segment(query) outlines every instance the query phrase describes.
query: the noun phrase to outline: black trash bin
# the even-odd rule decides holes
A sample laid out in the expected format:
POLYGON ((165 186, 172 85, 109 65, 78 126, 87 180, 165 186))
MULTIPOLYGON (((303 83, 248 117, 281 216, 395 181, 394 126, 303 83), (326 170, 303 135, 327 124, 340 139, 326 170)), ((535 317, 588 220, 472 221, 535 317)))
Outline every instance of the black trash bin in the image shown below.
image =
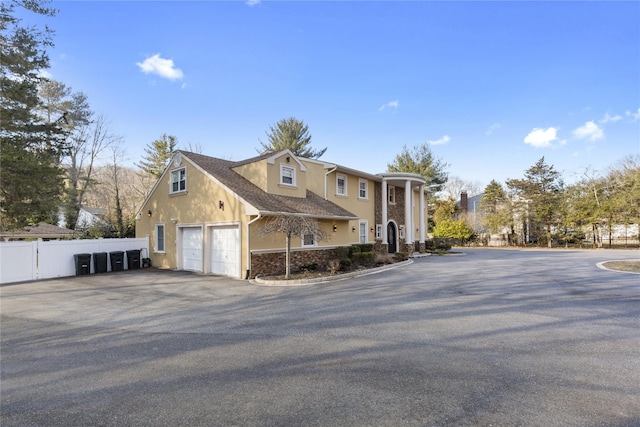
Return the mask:
POLYGON ((106 273, 107 271, 107 254, 106 252, 103 252, 99 253, 93 253, 94 271, 96 273, 106 273))
POLYGON ((110 253, 111 271, 123 271, 124 269, 124 252, 122 251, 112 251, 110 253))
POLYGON ((140 269, 141 265, 140 251, 141 250, 138 249, 134 250, 127 250, 127 261, 128 269, 140 269))
POLYGON ((82 253, 84 254, 75 254, 74 256, 76 275, 86 275, 90 274, 91 266, 91 254, 82 253))

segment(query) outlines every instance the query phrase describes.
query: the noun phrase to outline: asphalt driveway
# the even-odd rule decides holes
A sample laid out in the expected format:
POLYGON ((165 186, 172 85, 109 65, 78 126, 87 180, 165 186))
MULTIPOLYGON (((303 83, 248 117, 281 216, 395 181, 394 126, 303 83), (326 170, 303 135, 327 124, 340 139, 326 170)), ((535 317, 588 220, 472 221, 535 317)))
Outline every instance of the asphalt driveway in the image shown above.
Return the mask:
POLYGON ((603 260, 640 258, 639 251, 555 251, 469 249, 466 256, 428 257, 398 269, 338 282, 301 287, 261 287, 243 281, 179 272, 142 270, 2 286, 0 290, 1 331, 0 425, 5 426, 582 426, 640 426, 640 275, 602 270, 595 265, 603 260))

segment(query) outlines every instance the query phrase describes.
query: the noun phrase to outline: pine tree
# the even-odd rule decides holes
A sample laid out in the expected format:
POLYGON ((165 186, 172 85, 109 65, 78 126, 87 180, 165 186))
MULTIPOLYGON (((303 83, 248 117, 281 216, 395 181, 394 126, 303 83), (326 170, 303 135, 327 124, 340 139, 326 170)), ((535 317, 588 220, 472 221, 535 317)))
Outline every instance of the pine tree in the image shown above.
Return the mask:
POLYGON ((15 6, 19 5, 35 13, 54 16, 56 11, 45 6, 49 2, 41 0, 31 0, 19 2, 0 2, 0 96, 0 161, 2 168, 0 179, 0 210, 2 214, 0 225, 1 229, 16 229, 28 224, 43 221, 57 223, 57 212, 63 187, 63 172, 59 165, 59 160, 66 152, 64 128, 60 125, 65 116, 49 121, 43 120, 37 111, 42 107, 38 91, 42 79, 41 71, 48 68, 49 62, 45 49, 52 45, 51 30, 40 31, 34 27, 25 27, 15 15, 15 6))
POLYGON ((387 165, 388 172, 403 172, 414 173, 422 176, 427 180, 427 184, 432 188, 433 193, 441 190, 443 185, 447 182, 448 177, 446 169, 449 165, 434 156, 429 146, 425 143, 414 147, 410 150, 404 145, 401 153, 397 155, 393 162, 387 165))
POLYGON ((270 127, 270 132, 267 132, 269 142, 266 144, 260 141, 262 149, 257 150, 262 153, 279 151, 285 149, 289 149, 294 155, 307 158, 318 159, 326 152, 327 148, 316 151, 310 147, 311 137, 308 127, 303 121, 298 120, 291 116, 290 118, 281 120, 274 125, 270 127))
POLYGON ((146 154, 141 161, 136 164, 144 173, 158 179, 162 174, 169 161, 175 152, 177 144, 177 138, 172 135, 163 134, 161 138, 152 142, 145 147, 145 152, 146 154))

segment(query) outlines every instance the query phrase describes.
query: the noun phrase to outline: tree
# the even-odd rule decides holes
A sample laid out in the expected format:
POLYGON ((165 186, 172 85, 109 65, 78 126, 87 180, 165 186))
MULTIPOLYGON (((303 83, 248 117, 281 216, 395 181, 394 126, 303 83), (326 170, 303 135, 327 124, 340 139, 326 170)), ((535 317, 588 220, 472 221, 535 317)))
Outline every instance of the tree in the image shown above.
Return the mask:
POLYGON ((157 180, 162 174, 169 161, 176 150, 178 142, 176 137, 172 135, 163 134, 160 139, 155 140, 146 146, 145 151, 146 154, 141 161, 136 164, 144 173, 151 176, 157 180))
POLYGON ((314 219, 300 215, 293 214, 289 215, 279 215, 267 218, 264 226, 260 228, 259 232, 263 234, 280 233, 284 234, 285 238, 285 251, 286 255, 285 268, 285 279, 290 279, 291 275, 291 239, 293 235, 302 237, 311 236, 316 241, 321 241, 326 240, 328 236, 324 229, 320 228, 314 219))
POLYGON ((55 223, 63 185, 63 172, 59 165, 59 159, 66 151, 64 130, 60 124, 65 120, 63 116, 46 121, 37 114, 42 102, 37 91, 42 80, 41 71, 47 69, 50 63, 45 49, 52 45, 52 33, 47 27, 43 32, 34 27, 24 27, 15 15, 15 6, 19 5, 32 12, 54 17, 56 10, 46 7, 47 1, 40 0, 0 2, 0 96, 0 163, 2 167, 0 178, 0 210, 2 214, 0 225, 3 229, 15 229, 31 223, 43 221, 55 223))
POLYGON ((466 191, 469 197, 479 194, 482 187, 478 182, 465 181, 459 177, 455 176, 449 176, 444 186, 444 191, 450 198, 458 199, 463 191, 466 191))
POLYGON ((483 225, 487 228, 490 233, 500 233, 506 226, 513 230, 513 224, 510 206, 510 202, 506 193, 501 184, 493 179, 485 188, 481 199, 479 203, 479 207, 483 220, 483 225))
POLYGON ((261 148, 257 152, 263 153, 279 151, 285 149, 289 149, 294 155, 307 158, 318 159, 326 152, 327 148, 316 151, 310 147, 311 137, 308 127, 304 122, 293 117, 279 121, 270 127, 270 131, 266 133, 268 139, 268 143, 264 143, 260 140, 261 148))
POLYGON ((454 221, 449 219, 435 223, 436 225, 433 231, 433 236, 437 238, 450 238, 459 240, 463 244, 464 244, 472 239, 474 235, 474 231, 465 221, 461 220, 454 221))
POLYGON ((410 151, 405 144, 400 154, 396 156, 393 162, 387 165, 388 172, 403 172, 414 173, 423 176, 427 181, 427 185, 431 187, 434 193, 442 190, 443 186, 447 181, 446 167, 450 166, 434 156, 428 144, 424 143, 413 147, 410 151))
POLYGON ((507 180, 507 186, 520 200, 522 208, 521 213, 529 222, 529 227, 540 243, 542 239, 546 240, 548 248, 552 246, 552 227, 559 222, 560 205, 563 187, 561 176, 551 165, 547 165, 542 157, 537 163, 525 172, 525 179, 513 179, 507 180))

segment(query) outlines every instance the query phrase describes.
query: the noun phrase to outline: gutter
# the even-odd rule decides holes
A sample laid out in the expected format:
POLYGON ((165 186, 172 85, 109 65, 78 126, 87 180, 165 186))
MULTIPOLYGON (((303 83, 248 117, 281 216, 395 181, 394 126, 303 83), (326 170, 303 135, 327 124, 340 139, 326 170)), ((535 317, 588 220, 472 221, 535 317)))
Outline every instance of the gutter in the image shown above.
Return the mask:
POLYGON ((334 168, 325 173, 324 182, 324 199, 327 200, 328 200, 327 189, 327 179, 328 175, 336 171, 338 168, 336 165, 334 168))

